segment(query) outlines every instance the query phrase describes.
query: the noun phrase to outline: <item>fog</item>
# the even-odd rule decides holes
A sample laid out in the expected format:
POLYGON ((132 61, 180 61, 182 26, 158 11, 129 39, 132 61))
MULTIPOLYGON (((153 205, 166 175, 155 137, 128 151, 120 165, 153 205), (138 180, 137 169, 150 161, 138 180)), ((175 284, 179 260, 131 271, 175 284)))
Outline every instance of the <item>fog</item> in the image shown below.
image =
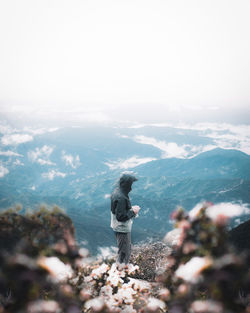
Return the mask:
POLYGON ((229 0, 205 1, 201 0, 153 1, 143 0, 125 1, 109 0, 105 1, 97 0, 43 0, 9 0, 0 2, 0 37, 1 41, 0 58, 0 106, 2 116, 21 121, 47 121, 47 123, 110 123, 122 121, 145 122, 157 122, 180 121, 197 122, 202 121, 240 123, 248 123, 250 115, 249 105, 250 95, 249 83, 250 79, 250 42, 249 38, 250 20, 250 2, 246 0, 235 1, 229 0))

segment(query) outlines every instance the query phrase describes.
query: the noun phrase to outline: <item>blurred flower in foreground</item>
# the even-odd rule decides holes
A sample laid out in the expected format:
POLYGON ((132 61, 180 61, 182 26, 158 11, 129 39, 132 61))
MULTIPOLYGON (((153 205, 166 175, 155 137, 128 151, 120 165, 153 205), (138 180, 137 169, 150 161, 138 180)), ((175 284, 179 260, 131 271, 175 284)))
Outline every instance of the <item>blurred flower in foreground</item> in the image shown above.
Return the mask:
POLYGON ((93 299, 87 301, 84 306, 86 310, 91 310, 95 312, 101 312, 105 305, 104 301, 102 297, 97 297, 93 299))
POLYGON ((190 282, 197 282, 200 277, 199 276, 201 272, 212 265, 212 261, 211 258, 207 257, 193 257, 191 260, 186 263, 179 266, 175 273, 176 276, 183 279, 184 280, 190 282))
POLYGON ((194 313, 223 313, 223 307, 221 304, 221 303, 209 300, 207 301, 195 301, 191 304, 191 308, 194 313))
POLYGON ((146 308, 147 311, 150 312, 158 313, 162 312, 166 312, 166 304, 162 301, 156 298, 150 297, 148 300, 148 302, 146 308))
POLYGON ((206 210, 206 215, 214 221, 220 216, 224 216, 225 217, 230 218, 244 214, 250 214, 250 210, 247 206, 242 204, 242 205, 230 203, 224 203, 214 204, 210 202, 206 202, 204 203, 200 203, 195 206, 189 213, 189 216, 191 220, 192 220, 198 216, 199 216, 201 210, 205 208, 206 210))
POLYGON ((55 301, 51 300, 47 301, 42 300, 38 300, 29 303, 27 309, 27 313, 61 313, 62 311, 60 308, 59 304, 55 301))
MULTIPOLYGON (((167 303, 169 313, 250 313, 249 301, 245 300, 250 298, 250 273, 247 261, 247 255, 237 253, 229 243, 227 225, 229 218, 249 211, 247 207, 226 203, 217 205, 208 202, 197 206, 187 214, 183 209, 179 209, 172 215, 176 222, 176 226, 179 231, 178 236, 178 244, 174 246, 172 251, 167 259, 167 264, 165 274, 160 278, 165 288, 158 295, 167 303), (244 296, 240 297, 241 291, 244 296)), ((168 240, 170 236, 166 235, 164 240, 168 240)))
POLYGON ((67 280, 68 279, 72 278, 73 274, 73 271, 70 265, 69 264, 65 264, 56 257, 40 257, 37 262, 39 266, 43 268, 49 272, 56 280, 62 282, 67 280))
POLYGON ((99 312, 98 309, 102 312, 112 312, 135 313, 144 306, 146 306, 146 300, 151 288, 151 284, 145 281, 141 281, 128 276, 139 270, 137 265, 130 264, 122 266, 116 263, 110 264, 103 263, 98 265, 94 265, 94 267, 84 278, 83 290, 80 295, 86 296, 84 290, 90 288, 92 299, 90 299, 85 303, 84 312, 99 312))
POLYGON ((74 227, 71 219, 67 216, 58 208, 49 209, 42 207, 38 210, 31 211, 24 216, 11 210, 0 213, 0 236, 1 240, 0 259, 0 312, 17 313, 80 313, 85 300, 78 296, 79 292, 72 279, 76 274, 77 264, 76 260, 81 257, 78 250, 74 237, 74 227))

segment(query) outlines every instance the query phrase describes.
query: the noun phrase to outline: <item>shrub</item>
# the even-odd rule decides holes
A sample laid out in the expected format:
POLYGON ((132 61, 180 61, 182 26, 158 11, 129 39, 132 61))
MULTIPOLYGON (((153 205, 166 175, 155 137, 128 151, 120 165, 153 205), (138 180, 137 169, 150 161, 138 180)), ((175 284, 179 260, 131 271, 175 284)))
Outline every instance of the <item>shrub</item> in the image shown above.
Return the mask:
POLYGON ((19 214, 13 210, 2 212, 0 216, 0 226, 1 238, 0 243, 1 247, 0 252, 0 312, 16 312, 20 313, 25 312, 31 313, 46 312, 81 312, 81 307, 84 302, 80 300, 77 294, 78 290, 73 290, 73 286, 69 279, 73 279, 75 274, 74 270, 77 266, 77 260, 81 257, 74 238, 74 228, 71 220, 58 209, 52 210, 43 208, 25 216, 19 214))
POLYGON ((249 294, 250 274, 245 255, 236 254, 234 250, 228 242, 227 219, 225 215, 218 214, 212 218, 208 216, 207 211, 213 204, 205 204, 194 214, 188 214, 182 209, 177 210, 173 215, 176 225, 181 231, 178 244, 168 257, 166 271, 162 276, 157 278, 164 284, 165 289, 161 291, 159 296, 167 303, 170 312, 195 312, 193 313, 224 312, 230 313, 237 312, 249 312, 249 294))

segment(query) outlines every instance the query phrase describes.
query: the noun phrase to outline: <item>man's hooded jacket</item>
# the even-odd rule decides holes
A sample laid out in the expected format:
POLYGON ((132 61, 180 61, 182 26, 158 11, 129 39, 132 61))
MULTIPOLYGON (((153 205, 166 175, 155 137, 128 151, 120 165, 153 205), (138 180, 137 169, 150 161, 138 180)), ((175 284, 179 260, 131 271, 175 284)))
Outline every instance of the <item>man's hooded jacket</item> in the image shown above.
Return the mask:
POLYGON ((111 196, 111 226, 115 232, 131 232, 132 224, 134 216, 135 218, 135 214, 132 209, 130 200, 128 194, 131 190, 131 187, 134 181, 138 181, 133 175, 129 174, 123 174, 120 178, 118 185, 113 192, 111 196))

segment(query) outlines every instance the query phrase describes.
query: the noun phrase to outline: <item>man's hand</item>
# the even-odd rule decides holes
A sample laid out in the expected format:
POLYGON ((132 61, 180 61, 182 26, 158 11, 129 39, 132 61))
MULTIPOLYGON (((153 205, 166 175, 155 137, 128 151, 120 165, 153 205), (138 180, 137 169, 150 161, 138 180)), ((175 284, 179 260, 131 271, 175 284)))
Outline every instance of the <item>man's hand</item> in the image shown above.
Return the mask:
POLYGON ((141 208, 137 205, 132 206, 132 209, 137 216, 141 208))

